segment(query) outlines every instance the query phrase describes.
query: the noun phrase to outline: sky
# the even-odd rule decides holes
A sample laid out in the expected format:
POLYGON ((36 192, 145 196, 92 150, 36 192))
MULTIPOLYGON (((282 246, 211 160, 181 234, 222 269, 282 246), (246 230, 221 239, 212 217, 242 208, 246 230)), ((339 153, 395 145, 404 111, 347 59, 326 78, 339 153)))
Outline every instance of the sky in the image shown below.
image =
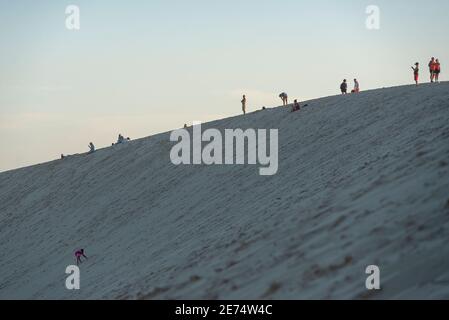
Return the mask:
POLYGON ((286 91, 291 99, 305 100, 338 94, 341 80, 358 78, 362 90, 413 83, 411 65, 418 61, 422 64, 422 79, 427 80, 427 64, 431 56, 439 57, 442 64, 441 80, 445 80, 445 62, 449 60, 449 1, 445 0, 347 0, 343 1, 319 0, 310 1, 292 0, 178 0, 71 0, 0 0, 0 172, 56 159, 61 155, 86 152, 91 141, 99 148, 112 145, 120 132, 126 137, 139 138, 179 128, 194 121, 208 121, 241 114, 241 95, 247 94, 248 111, 280 105, 279 93, 286 91), (66 8, 75 4, 80 10, 80 30, 69 30, 66 26, 66 8), (373 4, 380 9, 379 30, 368 29, 366 8, 373 4))

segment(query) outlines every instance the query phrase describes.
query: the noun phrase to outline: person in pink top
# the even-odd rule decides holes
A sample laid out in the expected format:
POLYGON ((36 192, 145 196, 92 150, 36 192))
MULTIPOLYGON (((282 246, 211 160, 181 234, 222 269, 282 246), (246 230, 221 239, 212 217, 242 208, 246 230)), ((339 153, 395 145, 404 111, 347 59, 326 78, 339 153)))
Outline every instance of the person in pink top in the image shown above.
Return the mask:
POLYGON ((87 257, 84 252, 84 249, 80 249, 75 252, 76 262, 78 266, 81 262, 82 263, 81 257, 85 257, 83 258, 87 259, 87 257))

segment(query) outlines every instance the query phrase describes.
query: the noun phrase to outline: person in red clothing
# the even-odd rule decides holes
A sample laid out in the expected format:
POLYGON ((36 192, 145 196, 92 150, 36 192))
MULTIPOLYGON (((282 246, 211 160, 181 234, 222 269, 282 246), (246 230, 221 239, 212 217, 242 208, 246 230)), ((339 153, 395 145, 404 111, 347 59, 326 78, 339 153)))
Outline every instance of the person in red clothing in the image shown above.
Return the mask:
POLYGON ((440 64, 439 59, 436 59, 435 63, 434 72, 434 76, 435 82, 439 82, 439 75, 441 71, 441 67, 440 64))
POLYGON ((436 58, 432 57, 428 65, 429 67, 430 76, 430 80, 433 84, 434 81, 435 75, 435 59, 436 58))
POLYGON ((360 85, 357 79, 354 79, 354 86, 353 93, 359 93, 360 91, 360 85))
POLYGON ((414 73, 414 79, 417 87, 419 83, 419 63, 417 63, 419 62, 415 63, 415 67, 410 67, 413 69, 414 73))
POLYGON ((81 262, 82 264, 81 257, 85 257, 83 258, 87 259, 87 257, 84 252, 84 249, 80 249, 75 252, 76 262, 78 266, 81 262))

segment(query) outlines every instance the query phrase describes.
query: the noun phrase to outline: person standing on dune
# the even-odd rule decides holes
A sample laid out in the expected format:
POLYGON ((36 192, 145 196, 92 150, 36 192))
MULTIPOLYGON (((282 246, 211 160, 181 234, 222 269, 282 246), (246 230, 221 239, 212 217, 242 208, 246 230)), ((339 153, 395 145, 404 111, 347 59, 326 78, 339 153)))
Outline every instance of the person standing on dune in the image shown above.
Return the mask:
POLYGON ((360 91, 360 87, 359 83, 357 79, 354 79, 354 87, 353 92, 355 93, 359 93, 360 91))
POLYGON ((435 72, 435 59, 436 58, 432 57, 428 65, 430 74, 430 80, 432 84, 434 82, 435 72))
POLYGON ((435 82, 439 83, 439 75, 441 71, 441 67, 440 64, 439 59, 436 59, 434 70, 434 76, 435 82))
POLYGON ((414 79, 417 87, 419 84, 419 63, 417 63, 419 62, 415 63, 415 67, 410 67, 413 69, 414 73, 414 79))
POLYGON ((342 84, 340 86, 341 93, 344 95, 347 94, 347 81, 348 80, 344 79, 342 84))

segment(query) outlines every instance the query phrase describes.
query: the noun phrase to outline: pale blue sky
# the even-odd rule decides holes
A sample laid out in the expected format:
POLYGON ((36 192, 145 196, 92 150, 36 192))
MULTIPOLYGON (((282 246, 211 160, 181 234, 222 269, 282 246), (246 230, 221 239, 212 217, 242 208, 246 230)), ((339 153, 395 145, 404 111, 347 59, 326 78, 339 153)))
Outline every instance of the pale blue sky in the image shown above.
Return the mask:
MULTIPOLYGON (((444 80, 445 63, 449 61, 448 20, 449 1, 387 0, 302 1, 298 0, 156 1, 75 0, 71 1, 41 0, 0 0, 0 167, 0 171, 54 159, 63 154, 86 152, 88 142, 92 141, 99 147, 111 145, 119 133, 135 138, 173 129, 196 120, 204 121, 240 114, 240 96, 246 92, 250 111, 261 107, 279 105, 277 94, 285 90, 291 98, 307 99, 336 94, 341 80, 358 78, 363 89, 412 83, 410 66, 417 61, 426 64, 431 56, 439 57, 442 63, 444 80), (79 5, 81 12, 81 31, 70 31, 65 28, 65 7, 70 4, 79 5), (366 15, 365 10, 368 5, 378 5, 381 10, 381 30, 368 31, 365 26, 366 15)), ((423 79, 427 79, 427 72, 423 66, 423 79)))

